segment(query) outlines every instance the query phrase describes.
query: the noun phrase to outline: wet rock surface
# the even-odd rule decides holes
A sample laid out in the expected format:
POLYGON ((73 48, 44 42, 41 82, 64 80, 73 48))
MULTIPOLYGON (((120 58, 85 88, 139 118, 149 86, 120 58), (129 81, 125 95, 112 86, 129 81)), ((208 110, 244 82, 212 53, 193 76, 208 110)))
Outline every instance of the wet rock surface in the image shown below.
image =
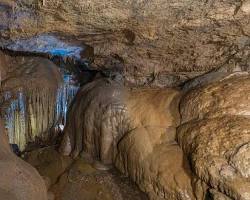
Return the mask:
MULTIPOLYGON (((5 187, 11 187, 23 178, 19 178, 15 183, 10 182, 5 186, 0 186, 0 194, 5 198, 15 198, 11 196, 19 195, 20 190, 26 190, 27 185, 37 181, 33 188, 37 188, 41 183, 45 189, 34 191, 30 188, 32 194, 44 192, 50 200, 93 199, 147 199, 158 200, 162 199, 181 200, 205 199, 224 200, 234 199, 239 200, 249 200, 249 194, 249 135, 249 108, 248 104, 249 82, 249 74, 241 71, 228 74, 218 75, 216 80, 206 76, 188 83, 187 87, 183 86, 183 91, 172 88, 157 89, 147 88, 131 88, 125 85, 122 78, 117 74, 108 78, 98 73, 94 80, 80 88, 71 106, 67 116, 63 114, 66 125, 64 129, 60 150, 65 156, 60 155, 53 146, 28 152, 23 155, 24 159, 38 170, 43 180, 32 167, 26 176, 32 175, 30 182, 11 193, 5 187), (123 175, 117 172, 113 167, 117 168, 123 175), (139 191, 137 185, 143 191, 146 195, 139 191), (132 184, 126 177, 130 178, 134 183, 132 184), (45 183, 49 192, 46 192, 45 183)), ((46 84, 54 83, 51 87, 56 91, 61 83, 60 73, 51 62, 41 58, 12 57, 1 54, 2 82, 2 92, 8 91, 18 95, 19 90, 30 91, 33 85, 39 85, 44 79, 37 79, 39 74, 47 80, 46 84), (58 75, 58 79, 50 80, 49 75, 58 75), (25 75, 22 69, 28 70, 29 80, 25 75), (13 70, 13 66, 19 67, 17 71, 13 70)), ((23 172, 31 167, 25 163, 24 166, 15 165, 15 169, 21 168, 23 172)), ((37 104, 33 104, 35 110, 44 103, 35 97, 37 104)), ((42 116, 38 113, 33 120, 39 120, 38 116, 42 116)), ((20 198, 25 198, 25 191, 20 198)), ((54 109, 57 100, 52 104, 54 109)), ((4 162, 3 169, 8 162, 4 162)), ((20 160, 11 154, 15 159, 20 160)), ((44 93, 39 91, 39 95, 44 93)), ((17 98, 13 94, 13 99, 17 98)), ((16 137, 18 132, 14 132, 16 137)))
POLYGON ((182 99, 180 109, 183 123, 178 129, 177 133, 178 137, 178 141, 184 152, 190 159, 191 168, 195 175, 209 186, 219 192, 224 193, 220 195, 213 193, 214 199, 236 199, 245 200, 249 199, 249 182, 248 178, 249 152, 249 124, 248 105, 249 75, 227 78, 209 85, 198 88, 187 93, 182 99))
POLYGON ((106 164, 111 164, 116 154, 116 144, 129 128, 128 120, 126 117, 124 101, 124 90, 126 90, 122 84, 117 81, 109 79, 98 79, 86 85, 80 89, 73 103, 68 115, 68 123, 65 128, 63 141, 61 147, 61 151, 66 155, 71 155, 75 157, 82 153, 89 154, 92 158, 100 160, 106 164))
POLYGON ((64 154, 76 156, 81 154, 105 165, 115 164, 117 168, 137 183, 141 189, 147 193, 151 199, 194 199, 191 184, 191 172, 181 150, 175 142, 175 128, 179 125, 178 103, 180 98, 180 94, 178 90, 172 89, 157 90, 151 89, 130 89, 123 86, 118 81, 100 78, 83 87, 77 95, 69 113, 68 123, 65 129, 65 134, 61 149, 64 154), (179 162, 173 162, 176 158, 179 162))
MULTIPOLYGON (((169 1, 161 0, 112 0, 108 1, 64 0, 0 0, 0 47, 9 53, 15 51, 20 55, 16 56, 0 53, 0 77, 1 81, 0 98, 1 115, 5 119, 9 140, 15 154, 24 156, 21 151, 26 150, 25 160, 34 165, 43 177, 49 191, 47 196, 49 200, 96 199, 144 199, 144 195, 112 169, 113 165, 138 185, 140 189, 148 194, 149 199, 187 200, 191 199, 204 200, 250 200, 249 169, 249 87, 250 1, 178 0, 169 1), (52 62, 39 56, 50 58, 55 63, 70 64, 80 80, 81 87, 67 114, 67 109, 79 86, 70 87, 72 79, 64 76, 52 62), (63 129, 63 139, 59 150, 67 157, 62 156, 52 148, 36 149, 46 145, 58 143, 63 129)), ((10 153, 6 140, 0 138, 0 144, 5 140, 5 146, 0 147, 0 170, 11 169, 4 174, 5 183, 0 179, 0 199, 47 199, 43 182, 35 170, 10 153)))
POLYGON ((188 163, 181 150, 175 141, 175 130, 179 123, 178 102, 179 104, 180 94, 178 90, 170 89, 159 90, 141 89, 136 89, 129 92, 127 99, 125 100, 128 110, 127 112, 130 119, 131 128, 117 145, 118 153, 115 162, 116 167, 135 181, 140 187, 144 191, 148 193, 150 199, 194 199, 191 183, 191 178, 192 174, 188 165, 188 163))

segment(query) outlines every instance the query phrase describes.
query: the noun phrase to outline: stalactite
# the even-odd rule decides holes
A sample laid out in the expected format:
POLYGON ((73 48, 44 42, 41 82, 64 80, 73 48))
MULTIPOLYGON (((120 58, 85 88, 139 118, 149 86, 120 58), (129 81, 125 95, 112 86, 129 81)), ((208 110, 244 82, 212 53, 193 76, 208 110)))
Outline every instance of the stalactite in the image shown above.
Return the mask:
POLYGON ((61 87, 58 92, 56 108, 57 110, 57 117, 60 121, 58 122, 62 125, 65 125, 66 121, 66 116, 68 108, 70 104, 77 92, 79 88, 80 87, 72 83, 72 75, 64 74, 64 85, 62 86, 61 87))
MULTIPOLYGON (((13 100, 7 108, 5 117, 6 127, 8 131, 10 143, 19 145, 20 150, 24 150, 26 146, 29 142, 46 142, 50 137, 50 130, 55 127, 59 128, 63 127, 66 121, 66 116, 67 110, 79 87, 72 84, 72 76, 70 75, 64 74, 64 84, 55 89, 56 88, 45 88, 38 87, 40 88, 23 89, 18 92, 17 98, 13 100)), ((8 96, 6 93, 6 99, 8 96)))

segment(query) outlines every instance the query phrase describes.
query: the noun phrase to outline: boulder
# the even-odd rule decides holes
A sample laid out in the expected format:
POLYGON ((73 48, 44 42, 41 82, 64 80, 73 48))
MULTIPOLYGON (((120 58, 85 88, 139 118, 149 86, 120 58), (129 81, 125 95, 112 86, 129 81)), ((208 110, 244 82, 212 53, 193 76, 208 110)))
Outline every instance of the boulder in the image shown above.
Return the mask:
POLYGON ((203 182, 207 184, 213 192, 210 194, 215 199, 225 199, 246 200, 250 199, 249 164, 249 158, 250 153, 249 146, 250 137, 249 114, 249 97, 250 86, 249 88, 250 78, 248 74, 241 76, 237 76, 229 77, 202 87, 195 88, 185 94, 181 101, 180 107, 181 119, 181 124, 177 130, 177 138, 179 144, 189 159, 193 173, 203 182))
POLYGON ((250 115, 250 105, 248 102, 250 98, 250 86, 249 88, 250 80, 250 76, 247 74, 240 76, 230 76, 220 80, 204 86, 195 88, 186 93, 182 99, 180 105, 180 111, 182 118, 182 123, 188 122, 188 121, 201 119, 206 118, 211 118, 224 115, 242 115, 246 116, 246 117, 250 115))
POLYGON ((3 124, 1 122, 0 129, 0 169, 2 173, 0 180, 0 199, 9 200, 47 200, 47 190, 44 181, 35 169, 31 166, 19 158, 14 155, 11 150, 8 141, 7 136, 4 130, 3 124))

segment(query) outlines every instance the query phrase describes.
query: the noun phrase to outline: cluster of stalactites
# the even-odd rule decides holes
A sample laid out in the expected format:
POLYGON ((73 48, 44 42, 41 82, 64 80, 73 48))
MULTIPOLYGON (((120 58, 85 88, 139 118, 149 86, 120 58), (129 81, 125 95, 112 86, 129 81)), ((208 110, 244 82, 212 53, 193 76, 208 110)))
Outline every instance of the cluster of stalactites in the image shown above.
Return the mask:
POLYGON ((20 150, 24 150, 28 143, 39 142, 47 142, 51 137, 55 137, 56 132, 51 129, 61 125, 60 128, 62 128, 66 121, 66 116, 67 110, 70 104, 78 89, 78 87, 70 84, 70 82, 66 80, 66 82, 56 90, 51 88, 37 89, 19 91, 17 96, 10 104, 6 110, 5 119, 6 126, 8 130, 9 139, 11 144, 17 144, 20 150))

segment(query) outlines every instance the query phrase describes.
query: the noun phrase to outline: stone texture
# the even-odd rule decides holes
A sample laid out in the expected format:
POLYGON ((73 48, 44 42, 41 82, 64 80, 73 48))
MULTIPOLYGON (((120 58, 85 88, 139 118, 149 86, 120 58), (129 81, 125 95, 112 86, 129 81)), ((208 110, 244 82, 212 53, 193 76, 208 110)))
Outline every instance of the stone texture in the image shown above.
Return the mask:
POLYGON ((98 199, 109 200, 128 200, 126 199, 135 200, 148 200, 147 196, 140 191, 136 185, 113 169, 112 171, 100 171, 94 168, 87 162, 83 158, 78 158, 62 176, 60 176, 57 183, 51 187, 51 191, 55 194, 56 199, 65 200, 83 200, 81 199, 88 200, 98 199))
POLYGON ((51 128, 55 125, 58 119, 56 107, 58 96, 58 91, 63 82, 58 67, 48 60, 43 58, 34 57, 10 56, 4 54, 0 52, 1 85, 1 113, 5 121, 6 127, 8 128, 8 132, 10 143, 17 144, 21 150, 24 150, 28 143, 46 141, 51 137, 53 137, 49 132, 51 128))
POLYGON ((54 147, 47 147, 28 152, 25 155, 25 160, 36 168, 45 180, 47 188, 49 189, 48 200, 84 200, 102 199, 105 200, 148 200, 147 196, 139 190, 137 186, 128 179, 113 169, 109 171, 100 171, 95 168, 83 158, 78 158, 74 160, 67 156, 62 156, 56 151, 54 147))
POLYGON ((250 129, 249 124, 249 99, 248 95, 249 91, 249 75, 228 77, 223 80, 215 82, 206 86, 199 87, 188 92, 182 99, 180 108, 182 119, 182 124, 177 130, 178 141, 185 154, 188 156, 193 173, 215 191, 221 192, 221 195, 215 195, 214 199, 227 199, 246 200, 250 199, 250 184, 248 179, 249 175, 248 169, 249 163, 249 133, 250 129))
MULTIPOLYGON (((0 47, 18 50, 24 46, 33 49, 38 49, 42 42, 33 42, 45 34, 45 41, 51 35, 61 39, 76 41, 76 46, 81 48, 85 44, 90 46, 89 51, 79 53, 81 57, 89 59, 92 63, 88 68, 100 71, 107 76, 115 79, 96 80, 81 89, 72 107, 61 148, 63 153, 75 157, 81 154, 98 160, 96 167, 106 169, 101 164, 107 165, 115 163, 118 168, 133 179, 153 199, 192 199, 191 176, 187 163, 190 162, 193 171, 192 182, 196 199, 204 199, 205 193, 210 193, 212 199, 249 199, 249 152, 248 136, 249 104, 249 75, 225 77, 232 72, 249 71, 250 17, 249 0, 239 1, 187 0, 150 0, 111 0, 107 1, 91 0, 33 0, 23 1, 0 0, 0 47), (175 128, 178 124, 178 112, 171 110, 179 106, 170 104, 170 101, 178 104, 178 99, 172 99, 179 92, 167 89, 158 93, 149 89, 133 91, 127 88, 133 86, 156 87, 180 86, 184 84, 185 94, 180 106, 182 124, 178 130, 178 141, 185 154, 175 143, 175 128), (124 77, 126 88, 116 81, 124 77), (194 77, 198 77, 186 84, 184 83, 194 77)), ((35 108, 30 108, 31 114, 39 112, 44 109, 35 104, 35 108)), ((46 127, 35 121, 35 128, 40 132, 46 127)), ((38 115, 42 122, 48 118, 38 115)), ((1 67, 1 73, 5 74, 1 67)))
POLYGON ((86 85, 80 89, 72 106, 68 114, 68 122, 65 128, 63 141, 61 146, 61 150, 66 156, 71 154, 74 158, 80 154, 78 153, 84 152, 90 155, 94 158, 101 161, 106 164, 111 164, 116 153, 115 146, 120 139, 127 131, 129 127, 125 113, 125 106, 123 102, 124 96, 123 90, 125 90, 119 82, 107 79, 98 79, 86 85))
POLYGON ((175 130, 179 123, 179 118, 178 105, 180 97, 180 91, 173 89, 130 89, 123 86, 116 80, 104 79, 99 78, 83 87, 78 94, 72 108, 69 113, 68 123, 65 129, 64 139, 61 146, 62 152, 66 154, 76 156, 80 153, 86 157, 86 154, 105 165, 114 164, 121 171, 137 183, 141 189, 147 193, 151 199, 176 199, 181 200, 194 199, 191 184, 191 173, 187 161, 184 157, 181 150, 175 142, 175 130))
POLYGON ((179 122, 178 104, 179 100, 179 91, 172 89, 156 90, 144 89, 146 90, 135 89, 130 92, 126 100, 129 118, 133 128, 125 135, 118 145, 118 153, 115 164, 117 168, 130 177, 139 185, 142 190, 148 193, 150 199, 171 199, 182 200, 194 199, 191 184, 191 178, 192 174, 189 168, 188 163, 179 147, 175 142, 175 129, 179 122))
POLYGON ((80 0, 54 0, 38 1, 34 0, 26 1, 1 0, 1 34, 3 41, 10 41, 19 38, 26 38, 42 33, 50 33, 67 35, 94 47, 95 57, 92 67, 96 69, 103 69, 122 70, 128 82, 144 85, 156 81, 157 86, 162 74, 168 74, 164 80, 167 84, 172 79, 181 79, 180 83, 195 76, 223 66, 230 67, 235 65, 247 71, 249 63, 249 36, 250 32, 249 25, 249 1, 201 1, 197 0, 189 1, 141 0, 131 0, 125 1, 121 0, 103 1, 94 0, 90 1, 80 0))
POLYGON ((47 188, 51 188, 49 187, 54 184, 58 181, 58 179, 67 169, 72 163, 73 161, 70 157, 66 157, 62 156, 52 147, 47 147, 45 148, 38 149, 30 152, 25 153, 24 158, 25 161, 37 169, 39 173, 44 179, 46 183, 47 188))
POLYGON ((157 200, 163 199, 184 200, 195 199, 192 192, 191 179, 192 174, 187 161, 178 145, 169 143, 168 141, 163 139, 168 132, 162 129, 161 136, 158 140, 152 138, 157 137, 157 132, 160 132, 159 128, 138 128, 132 131, 119 143, 118 148, 119 150, 116 162, 116 167, 135 181, 139 185, 140 189, 148 194, 150 199, 157 200), (150 140, 156 140, 155 143, 150 140))
POLYGON ((11 152, 6 133, 5 134, 4 127, 1 121, 0 142, 0 169, 2 173, 0 180, 0 199, 9 200, 47 200, 47 190, 45 184, 43 180, 35 169, 17 157, 11 152))
POLYGON ((239 158, 244 148, 245 145, 248 144, 249 138, 249 119, 241 116, 225 116, 211 119, 204 119, 199 121, 187 123, 178 129, 178 140, 183 150, 189 157, 194 174, 213 188, 220 191, 233 199, 241 200, 245 200, 249 199, 249 191, 250 184, 248 180, 248 173, 247 168, 249 160, 244 157, 239 158))
POLYGON ((210 194, 211 194, 211 198, 214 200, 230 200, 232 199, 219 192, 215 190, 209 190, 210 194))
POLYGON ((248 102, 250 98, 249 94, 250 90, 249 86, 250 80, 248 73, 239 76, 225 77, 218 81, 204 86, 195 88, 189 92, 183 97, 181 101, 180 110, 182 118, 182 123, 197 119, 201 119, 206 118, 215 117, 227 114, 230 115, 240 115, 249 116, 250 107, 248 102))

